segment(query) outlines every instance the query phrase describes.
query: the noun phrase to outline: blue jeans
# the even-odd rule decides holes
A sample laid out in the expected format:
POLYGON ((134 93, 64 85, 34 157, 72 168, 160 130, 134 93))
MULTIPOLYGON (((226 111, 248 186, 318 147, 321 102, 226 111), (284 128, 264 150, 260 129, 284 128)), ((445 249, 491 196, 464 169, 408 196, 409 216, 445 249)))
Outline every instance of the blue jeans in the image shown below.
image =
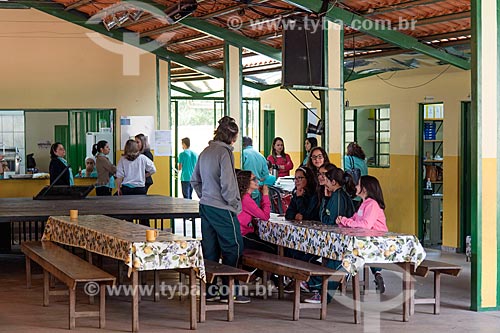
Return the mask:
POLYGON ((181 181, 182 193, 184 198, 188 199, 192 199, 192 193, 193 189, 189 181, 181 181))

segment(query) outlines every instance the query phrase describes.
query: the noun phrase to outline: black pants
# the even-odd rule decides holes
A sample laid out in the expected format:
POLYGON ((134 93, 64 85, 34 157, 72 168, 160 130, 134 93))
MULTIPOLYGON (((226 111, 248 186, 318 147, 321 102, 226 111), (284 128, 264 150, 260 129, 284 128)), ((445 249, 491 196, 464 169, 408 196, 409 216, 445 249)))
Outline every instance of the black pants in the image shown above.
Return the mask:
POLYGON ((147 190, 146 187, 135 187, 133 188, 125 186, 122 186, 121 189, 122 195, 145 195, 147 194, 147 190))
MULTIPOLYGON (((131 188, 126 186, 122 186, 121 189, 122 195, 146 195, 147 193, 147 188, 145 187, 139 187, 131 188)), ((150 222, 149 219, 139 219, 139 222, 141 225, 150 226, 150 222)))
POLYGON ((100 187, 96 187, 96 196, 111 196, 112 192, 112 189, 110 187, 104 186, 98 186, 100 187))

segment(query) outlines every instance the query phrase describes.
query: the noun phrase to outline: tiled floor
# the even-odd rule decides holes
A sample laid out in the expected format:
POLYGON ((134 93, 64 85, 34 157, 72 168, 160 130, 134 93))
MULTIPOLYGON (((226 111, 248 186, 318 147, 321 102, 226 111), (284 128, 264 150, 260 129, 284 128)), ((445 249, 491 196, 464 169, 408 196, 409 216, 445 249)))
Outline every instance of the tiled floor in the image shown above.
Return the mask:
MULTIPOLYGON (((465 262, 465 257, 461 255, 428 251, 428 258, 462 264, 463 270, 458 278, 442 276, 442 298, 441 315, 432 315, 432 305, 418 305, 414 316, 406 323, 401 322, 401 306, 390 309, 391 301, 401 292, 401 280, 398 274, 387 271, 383 272, 386 281, 387 291, 382 297, 372 293, 367 297, 362 305, 364 311, 361 325, 354 325, 350 299, 338 297, 329 305, 327 320, 319 321, 319 311, 311 309, 302 310, 300 321, 292 321, 292 299, 278 300, 274 294, 272 299, 253 298, 251 304, 236 304, 234 322, 226 322, 225 312, 207 312, 207 322, 199 323, 198 331, 203 332, 311 332, 441 332, 498 332, 500 325, 500 312, 477 313, 469 310, 470 284, 470 263, 465 262)), ((68 312, 67 298, 62 296, 54 297, 49 307, 42 307, 42 290, 41 279, 35 279, 33 289, 26 289, 24 277, 24 260, 22 255, 1 255, 0 260, 0 332, 66 332, 68 312)), ((188 331, 188 302, 163 298, 158 304, 144 298, 140 305, 140 332, 159 332, 188 331)), ((130 330, 131 314, 130 300, 125 297, 107 297, 107 329, 99 330, 97 318, 78 318, 76 332, 125 332, 130 330)), ((432 278, 418 279, 416 284, 417 295, 426 296, 432 295, 432 278)), ((82 291, 77 298, 77 309, 89 307, 82 291)))

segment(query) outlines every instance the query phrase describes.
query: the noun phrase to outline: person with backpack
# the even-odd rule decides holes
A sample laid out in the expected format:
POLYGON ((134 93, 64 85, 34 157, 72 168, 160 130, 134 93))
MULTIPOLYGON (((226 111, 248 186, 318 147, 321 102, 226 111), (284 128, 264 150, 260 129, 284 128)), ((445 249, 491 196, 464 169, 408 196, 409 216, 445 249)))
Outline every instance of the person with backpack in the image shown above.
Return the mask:
MULTIPOLYGON (((354 214, 351 218, 343 216, 337 217, 336 221, 338 225, 355 228, 361 228, 388 232, 385 214, 384 212, 385 206, 382 190, 379 182, 376 177, 365 175, 360 180, 356 187, 356 193, 363 201, 356 214, 354 214)), ((383 278, 380 272, 381 268, 371 267, 371 270, 375 277, 375 282, 377 286, 377 290, 381 294, 385 292, 385 286, 383 278)))
MULTIPOLYGON (((324 196, 322 199, 320 209, 320 218, 322 223, 328 225, 335 225, 338 216, 352 216, 354 213, 354 206, 351 198, 355 189, 355 187, 350 174, 331 164, 328 164, 321 167, 319 171, 320 172, 319 179, 324 185, 324 196)), ((308 303, 319 304, 322 302, 321 295, 322 278, 314 277, 309 280, 308 285, 309 289, 313 291, 314 295, 310 298, 303 300, 308 303)), ((323 258, 326 262, 326 266, 339 271, 342 267, 342 262, 338 260, 334 260, 323 258)), ((339 282, 330 281, 327 288, 332 292, 339 288, 339 282)), ((331 295, 328 295, 327 303, 331 302, 331 295)))

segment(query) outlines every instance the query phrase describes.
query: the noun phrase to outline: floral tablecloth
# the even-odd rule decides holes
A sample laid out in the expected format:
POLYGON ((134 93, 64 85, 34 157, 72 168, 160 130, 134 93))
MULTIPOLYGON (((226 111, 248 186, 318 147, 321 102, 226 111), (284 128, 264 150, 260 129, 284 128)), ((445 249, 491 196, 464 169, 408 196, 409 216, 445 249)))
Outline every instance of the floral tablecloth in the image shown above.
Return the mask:
POLYGON ((205 272, 201 242, 198 240, 177 235, 164 231, 158 230, 158 238, 153 242, 146 242, 145 237, 145 231, 151 228, 102 215, 79 216, 74 222, 67 216, 51 216, 47 221, 42 240, 52 241, 58 243, 83 248, 91 252, 124 261, 129 267, 138 271, 166 269, 193 268, 199 277, 205 279, 205 272))
POLYGON ((425 259, 426 253, 416 236, 372 230, 324 225, 319 222, 309 221, 287 221, 276 219, 272 219, 268 221, 259 221, 258 226, 260 238, 274 244, 331 259, 342 261, 343 266, 348 272, 355 274, 366 263, 392 263, 413 262, 417 266, 425 259))

